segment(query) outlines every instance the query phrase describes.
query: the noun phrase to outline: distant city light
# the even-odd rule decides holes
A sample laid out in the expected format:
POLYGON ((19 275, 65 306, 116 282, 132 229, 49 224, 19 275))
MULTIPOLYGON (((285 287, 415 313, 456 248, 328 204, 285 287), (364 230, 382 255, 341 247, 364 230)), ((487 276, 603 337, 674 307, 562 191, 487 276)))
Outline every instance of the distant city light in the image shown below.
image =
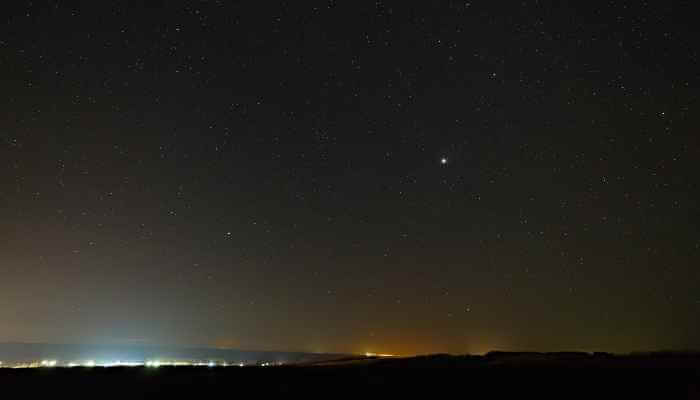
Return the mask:
MULTIPOLYGON (((232 363, 224 361, 218 361, 210 360, 206 361, 198 360, 148 360, 139 362, 137 361, 105 360, 92 360, 63 362, 50 359, 42 360, 20 362, 0 362, 0 368, 37 368, 60 367, 86 367, 84 368, 97 367, 105 368, 114 367, 142 367, 157 368, 163 366, 176 367, 180 366, 199 367, 230 367, 234 366, 243 367, 247 365, 243 362, 232 363)), ((264 366, 272 366, 283 365, 283 361, 275 362, 259 362, 255 365, 264 366)))
POLYGON ((365 357, 394 357, 397 356, 392 354, 388 354, 376 353, 366 352, 365 355, 365 357))

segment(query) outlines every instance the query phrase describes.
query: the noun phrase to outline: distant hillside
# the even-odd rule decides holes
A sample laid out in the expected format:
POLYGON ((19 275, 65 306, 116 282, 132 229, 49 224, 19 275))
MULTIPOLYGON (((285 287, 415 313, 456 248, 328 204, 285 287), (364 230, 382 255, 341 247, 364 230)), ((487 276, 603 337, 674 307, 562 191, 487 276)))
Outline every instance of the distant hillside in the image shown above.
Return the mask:
MULTIPOLYGON (((335 362, 319 362, 276 367, 222 368, 175 367, 57 368, 0 369, 2 393, 26 393, 26 398, 68 398, 107 393, 111 397, 130 398, 169 398, 270 397, 293 398, 338 397, 394 399, 460 397, 472 399, 548 398, 559 399, 700 399, 700 358, 697 354, 672 352, 628 355, 616 355, 604 353, 514 353, 498 352, 480 356, 437 355, 416 357, 378 357, 348 356, 337 358, 335 362)), ((273 360, 275 355, 287 360, 329 356, 297 353, 247 352, 223 351, 250 360, 273 360)), ((202 348, 200 355, 223 354, 202 348)), ((162 348, 156 354, 166 354, 169 350, 162 348)))
POLYGON ((373 367, 400 368, 448 368, 452 369, 465 368, 496 367, 542 367, 546 368, 575 367, 606 367, 621 368, 654 367, 689 368, 700 369, 700 352, 692 351, 664 351, 656 352, 625 354, 616 354, 601 352, 590 353, 584 352, 492 352, 482 356, 476 355, 458 355, 440 354, 401 358, 381 358, 370 360, 366 365, 373 367))

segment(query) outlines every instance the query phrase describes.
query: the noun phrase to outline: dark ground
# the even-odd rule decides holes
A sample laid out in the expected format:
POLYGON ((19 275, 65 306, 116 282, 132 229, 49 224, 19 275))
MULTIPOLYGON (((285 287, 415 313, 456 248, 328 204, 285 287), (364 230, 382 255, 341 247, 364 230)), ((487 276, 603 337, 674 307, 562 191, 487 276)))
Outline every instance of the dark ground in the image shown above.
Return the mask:
POLYGON ((200 398, 204 395, 229 398, 245 395, 263 396, 278 395, 294 395, 331 397, 384 395, 390 398, 415 394, 430 398, 442 398, 448 394, 462 398, 612 398, 633 399, 642 398, 673 399, 677 398, 700 399, 700 355, 613 356, 602 354, 594 356, 572 353, 554 355, 509 353, 478 357, 433 356, 404 359, 359 360, 312 366, 200 368, 181 367, 141 368, 73 368, 0 370, 0 385, 4 394, 16 392, 27 398, 38 398, 40 394, 60 398, 67 394, 74 398, 117 396, 124 398, 152 398, 181 397, 200 398))

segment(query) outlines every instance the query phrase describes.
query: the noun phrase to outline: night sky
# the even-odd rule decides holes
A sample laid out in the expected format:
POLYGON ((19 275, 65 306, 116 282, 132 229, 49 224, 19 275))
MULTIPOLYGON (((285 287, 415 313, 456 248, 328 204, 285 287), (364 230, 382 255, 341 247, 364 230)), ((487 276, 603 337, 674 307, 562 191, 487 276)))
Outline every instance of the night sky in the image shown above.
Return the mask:
POLYGON ((622 351, 700 348, 700 138, 700 57, 691 2, 420 1, 347 1, 286 1, 10 2, 2 4, 0 47, 0 342, 161 344, 327 352, 480 353, 491 349, 622 351))

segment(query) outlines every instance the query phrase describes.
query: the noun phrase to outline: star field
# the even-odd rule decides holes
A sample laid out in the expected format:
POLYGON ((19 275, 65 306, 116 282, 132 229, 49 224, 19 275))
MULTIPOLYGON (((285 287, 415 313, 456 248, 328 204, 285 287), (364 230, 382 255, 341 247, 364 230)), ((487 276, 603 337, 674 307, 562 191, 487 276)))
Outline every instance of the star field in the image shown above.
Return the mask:
POLYGON ((221 1, 91 2, 15 2, 1 18, 0 45, 0 222, 0 341, 181 344, 263 349, 404 354, 438 352, 483 352, 491 349, 625 351, 700 347, 700 258, 698 100, 700 62, 689 5, 681 2, 600 2, 571 5, 547 1, 524 1, 506 5, 483 1, 392 2, 386 1, 232 2, 221 1))

